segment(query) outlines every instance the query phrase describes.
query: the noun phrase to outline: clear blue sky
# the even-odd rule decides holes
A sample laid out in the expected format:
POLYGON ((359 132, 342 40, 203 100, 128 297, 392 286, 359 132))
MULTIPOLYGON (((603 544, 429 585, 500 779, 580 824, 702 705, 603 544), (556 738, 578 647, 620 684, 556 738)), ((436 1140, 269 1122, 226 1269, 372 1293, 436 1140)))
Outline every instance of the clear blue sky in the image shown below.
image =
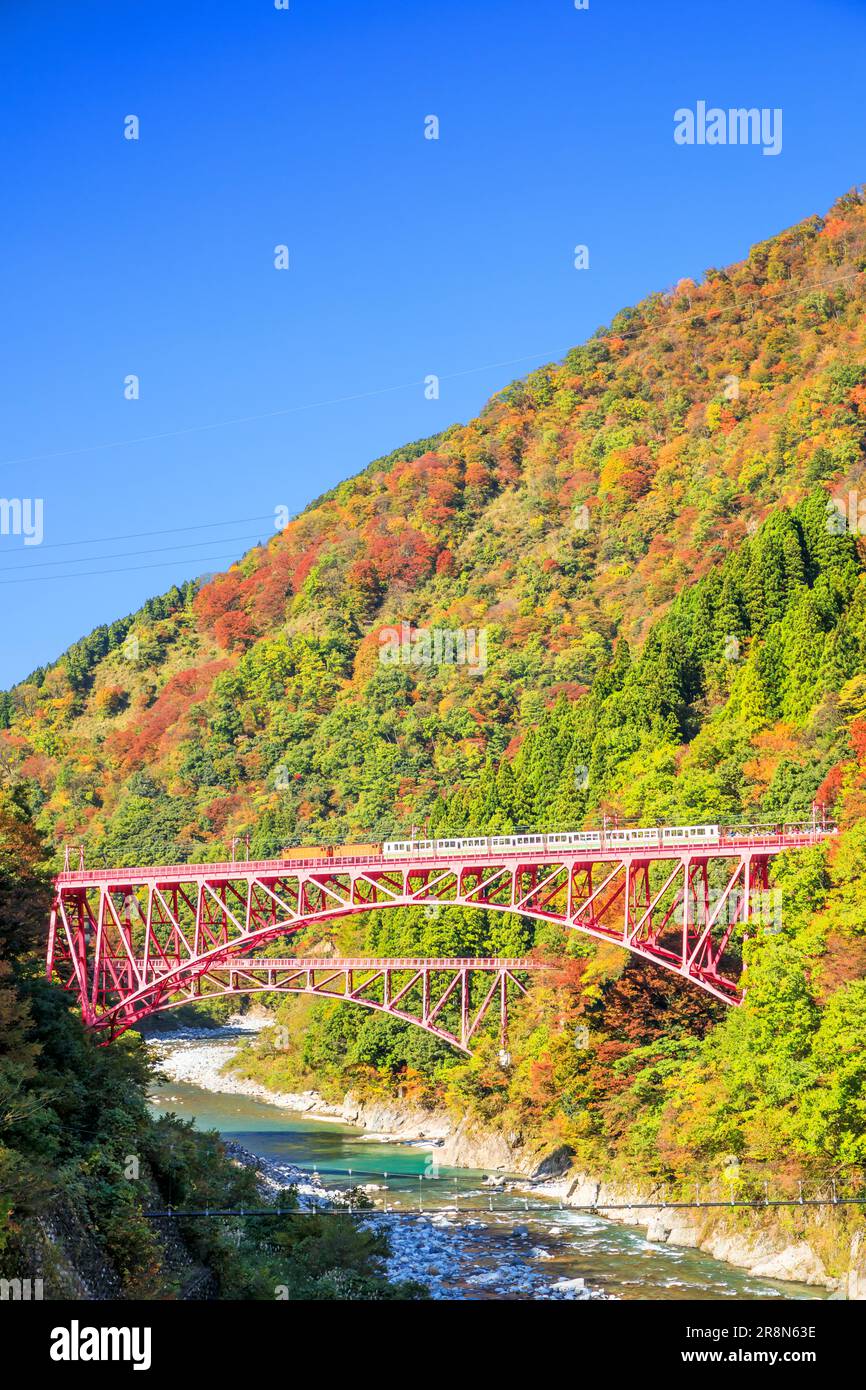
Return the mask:
POLYGON ((221 567, 271 529, 266 519, 118 543, 109 538, 293 511, 376 456, 477 412, 491 391, 569 348, 645 293, 743 256, 751 244, 825 207, 866 174, 861 68, 866 41, 863 0, 737 0, 718 5, 642 0, 592 0, 584 13, 569 0, 296 0, 282 13, 269 0, 5 1, 0 8, 0 181, 3 203, 0 497, 44 498, 44 544, 0 535, 0 685, 19 679, 97 624, 124 615, 177 580, 221 567), (673 111, 704 99, 709 105, 783 108, 783 151, 774 158, 753 147, 677 147, 673 111), (430 372, 442 377, 440 400, 425 401, 422 380, 430 372), (291 270, 273 270, 273 246, 290 246, 291 270), (574 244, 590 246, 590 271, 574 271, 574 244), (127 114, 141 118, 139 142, 122 138, 127 114), (439 142, 423 139, 424 116, 441 119, 439 142), (124 400, 123 379, 140 376, 141 400, 124 400))

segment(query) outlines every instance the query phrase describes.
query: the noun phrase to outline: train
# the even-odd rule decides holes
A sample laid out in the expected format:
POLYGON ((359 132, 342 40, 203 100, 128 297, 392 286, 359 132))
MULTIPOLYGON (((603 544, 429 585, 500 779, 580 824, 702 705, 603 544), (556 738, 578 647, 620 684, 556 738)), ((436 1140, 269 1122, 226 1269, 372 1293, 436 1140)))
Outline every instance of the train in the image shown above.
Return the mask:
POLYGON ((383 842, 382 851, 383 857, 423 856, 459 853, 506 853, 511 851, 554 852, 636 845, 661 847, 668 843, 714 843, 720 840, 720 827, 716 825, 645 827, 643 828, 612 827, 604 830, 594 830, 484 837, 452 838, 429 840, 404 840, 383 842))
POLYGON ((379 843, 348 844, 337 846, 295 847, 285 849, 281 857, 285 860, 309 859, 388 858, 424 857, 459 854, 496 854, 522 851, 559 853, 571 851, 630 846, 662 847, 669 843, 713 844, 719 841, 721 833, 719 825, 668 826, 647 828, 610 827, 605 829, 548 833, 396 840, 379 843))

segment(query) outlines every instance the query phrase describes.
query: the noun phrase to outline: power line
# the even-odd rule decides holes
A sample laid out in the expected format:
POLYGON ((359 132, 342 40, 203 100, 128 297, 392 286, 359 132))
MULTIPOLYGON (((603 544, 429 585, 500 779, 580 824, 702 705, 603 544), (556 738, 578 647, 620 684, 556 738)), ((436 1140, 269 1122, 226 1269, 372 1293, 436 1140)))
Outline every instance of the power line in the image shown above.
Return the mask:
POLYGON ((246 518, 232 518, 225 521, 196 524, 138 533, 132 533, 96 538, 50 543, 46 545, 40 544, 40 549, 65 548, 81 545, 112 543, 133 539, 139 539, 170 534, 184 533, 202 529, 210 529, 226 526, 250 523, 263 520, 274 520, 275 512, 271 512, 246 518))
MULTIPOLYGON (((427 380, 423 379, 366 391, 261 413, 238 417, 135 437, 23 457, 4 461, 0 467, 9 467, 125 447, 214 430, 226 427, 276 418, 315 409, 330 407, 424 386, 427 380)), ((452 380, 481 372, 519 364, 537 359, 556 360, 562 354, 534 353, 516 358, 482 365, 461 371, 438 375, 438 381, 452 380)))
MULTIPOLYGON (((33 462, 69 457, 146 443, 281 417, 310 410, 350 403, 425 385, 427 380, 421 379, 366 391, 270 411, 154 433, 147 435, 77 447, 72 449, 49 452, 3 461, 0 467, 10 467, 33 462)), ((454 380, 470 375, 540 359, 557 363, 571 348, 549 352, 528 354, 455 372, 437 375, 440 381, 454 380)), ((780 286, 786 286, 800 292, 814 287, 820 289, 855 278, 861 273, 855 267, 829 279, 779 281, 780 286)), ((742 286, 734 286, 736 291, 742 286)))
POLYGON ((350 1215, 364 1219, 384 1216, 435 1216, 439 1214, 470 1214, 480 1218, 490 1213, 503 1214, 517 1218, 528 1213, 550 1216, 559 1213, 577 1212, 602 1216, 609 1211, 665 1210, 674 1209, 747 1209, 758 1212, 770 1208, 853 1206, 866 1206, 866 1196, 775 1199, 760 1197, 746 1199, 701 1201, 603 1202, 576 1204, 551 1201, 542 1205, 421 1206, 387 1206, 353 1207, 348 1202, 335 1204, 325 1191, 321 1199, 328 1205, 294 1209, 182 1209, 146 1210, 141 1214, 148 1219, 164 1219, 254 1217, 288 1218, 307 1215, 350 1215))
MULTIPOLYGON (((180 557, 174 560, 158 562, 151 565, 127 566, 104 570, 84 571, 62 575, 48 575, 0 581, 0 586, 25 584, 37 582, 64 580, 95 576, 134 572, 157 568, 167 568, 181 563, 180 557)), ((213 562, 237 560, 237 551, 227 555, 186 557, 189 561, 206 560, 213 562)))

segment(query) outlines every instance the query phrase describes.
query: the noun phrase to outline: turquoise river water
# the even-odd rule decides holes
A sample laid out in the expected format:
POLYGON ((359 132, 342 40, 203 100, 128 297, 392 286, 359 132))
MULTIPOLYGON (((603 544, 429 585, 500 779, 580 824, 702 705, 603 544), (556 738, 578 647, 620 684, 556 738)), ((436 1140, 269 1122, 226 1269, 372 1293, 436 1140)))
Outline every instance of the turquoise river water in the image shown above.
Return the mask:
POLYGON ((227 1029, 218 1036, 186 1033, 159 1043, 169 1069, 182 1053, 180 1075, 166 1075, 151 1097, 154 1112, 172 1112, 203 1129, 215 1129, 264 1161, 278 1181, 298 1180, 306 1201, 327 1207, 329 1190, 364 1186, 378 1213, 373 1219, 388 1226, 393 1251, 388 1270, 393 1277, 421 1279, 437 1298, 576 1298, 740 1300, 826 1298, 825 1290, 757 1278, 698 1252, 650 1242, 641 1230, 616 1225, 590 1214, 571 1211, 541 1197, 493 1187, 488 1173, 437 1166, 431 1146, 389 1141, 343 1123, 312 1119, 251 1096, 209 1089, 219 1083, 219 1067, 238 1042, 227 1029), (206 1080, 206 1086, 179 1077, 192 1074, 206 1080))

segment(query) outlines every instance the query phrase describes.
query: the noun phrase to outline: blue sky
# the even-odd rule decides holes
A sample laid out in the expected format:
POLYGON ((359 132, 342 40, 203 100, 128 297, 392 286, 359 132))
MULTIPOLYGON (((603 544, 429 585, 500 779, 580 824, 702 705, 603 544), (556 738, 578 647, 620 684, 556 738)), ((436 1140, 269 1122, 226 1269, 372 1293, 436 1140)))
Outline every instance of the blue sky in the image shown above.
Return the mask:
POLYGON ((295 510, 378 455, 476 413, 492 390, 566 350, 646 293, 743 256, 751 244, 817 211, 864 177, 865 119, 857 68, 865 48, 866 6, 846 0, 736 0, 722 5, 600 0, 577 12, 572 0, 292 1, 286 13, 267 0, 42 1, 6 0, 0 8, 0 183, 3 199, 0 497, 44 499, 43 544, 0 534, 0 685, 19 679, 97 624, 125 614, 176 581, 218 568, 271 532, 275 507, 295 510), (783 149, 775 158, 754 147, 677 146, 673 112, 697 104, 782 108, 783 149), (573 269, 575 244, 590 247, 590 270, 573 269), (289 246, 290 270, 273 269, 275 245, 289 246), (140 118, 140 140, 124 140, 124 117, 140 118), (440 399, 426 400, 423 379, 440 375, 440 399), (140 400, 123 398, 128 374, 140 377, 140 400), (424 118, 439 117, 439 141, 424 140, 424 118))

